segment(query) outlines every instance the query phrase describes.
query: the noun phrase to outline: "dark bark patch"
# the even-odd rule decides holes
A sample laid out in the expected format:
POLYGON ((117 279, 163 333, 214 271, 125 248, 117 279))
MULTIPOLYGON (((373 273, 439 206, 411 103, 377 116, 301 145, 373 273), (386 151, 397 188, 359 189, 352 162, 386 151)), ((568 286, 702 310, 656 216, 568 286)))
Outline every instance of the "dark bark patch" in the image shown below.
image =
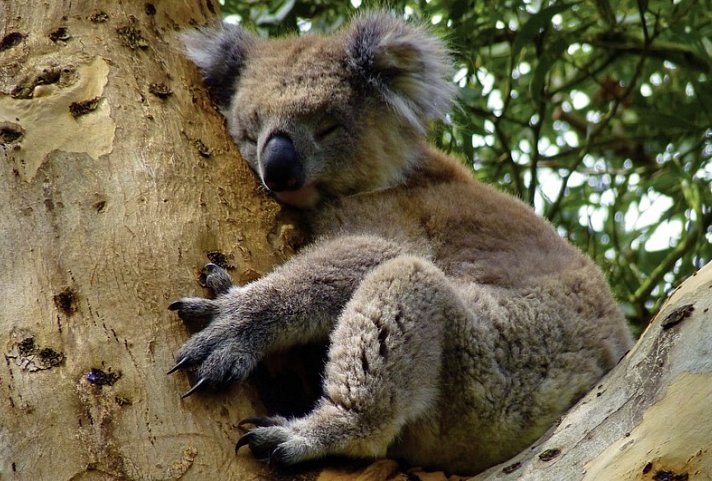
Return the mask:
POLYGON ((691 316, 694 310, 694 306, 692 304, 688 304, 680 307, 674 310, 662 321, 661 325, 663 329, 668 329, 678 324, 690 316, 691 316))
POLYGON ((47 368, 54 367, 59 365, 63 362, 64 358, 64 354, 51 348, 44 348, 39 350, 38 354, 41 364, 47 368))
POLYGON ((107 203, 104 199, 93 204, 93 206, 97 213, 101 213, 105 212, 107 203))
POLYGON ((213 263, 224 269, 229 270, 234 270, 235 266, 231 262, 231 257, 219 251, 210 251, 206 253, 208 260, 213 263))
POLYGON ((505 474, 510 474, 517 470, 521 467, 521 463, 517 462, 514 463, 503 468, 502 471, 505 474))
POLYGON ((148 42, 142 35, 141 30, 129 25, 115 29, 124 45, 134 50, 139 49, 144 49, 149 46, 148 42))
MULTIPOLYGON (((277 414, 287 417, 301 417, 312 411, 316 403, 323 395, 323 382, 324 368, 328 355, 328 345, 324 343, 312 343, 295 347, 285 352, 277 352, 269 354, 250 376, 249 381, 269 414, 277 414)), ((331 399, 334 404, 339 405, 336 400, 331 399)))
POLYGON ((55 43, 60 42, 65 42, 69 41, 72 37, 67 27, 63 26, 62 25, 49 34, 49 38, 55 43))
POLYGON ((173 93, 172 89, 167 85, 163 83, 151 83, 149 86, 149 92, 158 97, 162 99, 165 99, 171 96, 173 93))
POLYGON ((75 313, 78 309, 77 301, 78 301, 76 292, 70 288, 66 288, 54 296, 53 299, 55 304, 58 309, 68 316, 70 316, 75 313))
POLYGON ((110 368, 107 372, 98 368, 92 368, 86 376, 86 380, 91 384, 102 386, 106 385, 110 386, 114 384, 117 380, 121 378, 121 372, 112 372, 110 368))
POLYGON ((10 93, 11 97, 18 99, 29 99, 34 97, 34 89, 39 85, 46 85, 55 84, 60 87, 64 88, 73 84, 78 80, 78 75, 75 68, 72 66, 59 67, 55 66, 51 66, 42 69, 40 73, 36 75, 27 77, 18 83, 10 93))
POLYGON ((199 154, 203 157, 208 158, 211 156, 212 152, 210 148, 202 141, 202 140, 198 139, 194 141, 194 145, 198 151, 199 154))
POLYGON ((27 337, 21 341, 18 345, 18 350, 21 356, 28 356, 35 351, 35 342, 33 337, 27 337))
POLYGON ((11 32, 4 36, 0 42, 0 52, 11 48, 21 43, 25 36, 25 35, 19 32, 11 32))
POLYGON ((85 115, 97 109, 101 100, 101 97, 96 97, 94 98, 77 102, 70 104, 69 108, 71 115, 75 118, 85 115))
POLYGON ((35 342, 34 337, 28 336, 20 341, 17 345, 17 354, 9 357, 18 359, 18 363, 22 368, 32 372, 34 371, 50 369, 59 365, 64 361, 65 357, 63 353, 52 348, 47 347, 41 348, 35 342))
POLYGON ((106 12, 102 11, 98 11, 90 16, 89 18, 91 22, 96 23, 103 23, 109 20, 109 16, 106 12))
POLYGON ((652 479, 655 481, 688 481, 689 477, 688 473, 675 474, 671 471, 666 471, 660 470, 654 474, 652 479))
POLYGON ((551 461, 552 460, 558 456, 561 452, 561 450, 557 448, 552 448, 544 451, 539 455, 539 459, 545 462, 551 461))
POLYGON ((156 14, 157 11, 155 6, 151 3, 145 3, 144 8, 146 15, 152 16, 156 14))
POLYGON ((33 97, 33 90, 36 85, 23 81, 16 85, 10 93, 11 97, 17 99, 29 99, 33 97))
POLYGON ((653 466, 653 464, 652 462, 648 462, 644 467, 642 471, 642 475, 643 473, 644 475, 648 473, 652 470, 653 466))
POLYGON ((0 145, 6 145, 15 143, 19 143, 22 139, 24 135, 24 129, 18 124, 10 122, 0 122, 0 145))
POLYGON ((52 68, 43 69, 42 73, 35 78, 35 85, 47 85, 59 83, 61 76, 61 69, 54 67, 50 67, 52 68))

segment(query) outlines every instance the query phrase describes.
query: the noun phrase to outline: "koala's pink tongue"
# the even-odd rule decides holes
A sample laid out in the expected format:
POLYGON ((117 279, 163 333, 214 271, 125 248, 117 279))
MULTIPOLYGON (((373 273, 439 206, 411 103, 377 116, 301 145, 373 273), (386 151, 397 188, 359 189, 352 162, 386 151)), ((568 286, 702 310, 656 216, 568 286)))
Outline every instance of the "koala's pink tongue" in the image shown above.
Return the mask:
POLYGON ((313 207, 318 200, 318 192, 316 191, 316 187, 314 183, 307 183, 300 189, 292 191, 288 191, 276 192, 275 195, 280 202, 302 208, 306 208, 313 207))

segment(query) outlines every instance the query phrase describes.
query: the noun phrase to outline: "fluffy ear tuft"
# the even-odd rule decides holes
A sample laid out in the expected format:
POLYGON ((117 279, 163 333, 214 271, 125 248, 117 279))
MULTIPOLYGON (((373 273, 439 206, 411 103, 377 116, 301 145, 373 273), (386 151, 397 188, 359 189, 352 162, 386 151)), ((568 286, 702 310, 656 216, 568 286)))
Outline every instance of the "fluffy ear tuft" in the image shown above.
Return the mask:
POLYGON ((181 35, 181 39, 185 45, 187 56, 199 67, 204 81, 217 105, 222 109, 227 108, 235 91, 235 83, 246 60, 249 51, 255 43, 256 38, 253 34, 236 25, 228 24, 222 24, 216 27, 192 31, 181 35))
POLYGON ((384 12, 370 12, 353 20, 345 32, 348 58, 350 67, 359 80, 365 83, 365 87, 377 89, 389 104, 411 124, 423 132, 429 120, 442 117, 450 107, 456 89, 449 78, 451 71, 451 60, 445 43, 424 27, 411 25, 384 12))

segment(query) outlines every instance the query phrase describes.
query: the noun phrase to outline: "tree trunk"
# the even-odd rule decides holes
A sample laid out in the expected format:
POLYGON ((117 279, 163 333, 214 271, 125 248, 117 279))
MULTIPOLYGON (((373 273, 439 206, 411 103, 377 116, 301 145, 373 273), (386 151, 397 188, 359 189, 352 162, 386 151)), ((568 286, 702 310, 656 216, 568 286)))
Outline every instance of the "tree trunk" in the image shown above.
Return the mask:
POLYGON ((180 394, 190 386, 185 375, 166 376, 177 350, 190 334, 180 320, 166 308, 170 300, 188 294, 205 295, 196 280, 208 253, 214 261, 234 265, 233 278, 241 283, 263 274, 290 253, 291 226, 281 220, 280 207, 257 190, 257 184, 226 134, 221 116, 212 108, 194 68, 184 57, 176 35, 181 28, 213 21, 217 15, 212 2, 54 0, 49 2, 16 0, 0 4, 0 345, 6 361, 0 371, 0 480, 159 479, 253 479, 267 469, 246 454, 236 459, 233 446, 239 434, 235 422, 262 409, 250 385, 237 386, 225 394, 200 395, 181 401, 180 394))

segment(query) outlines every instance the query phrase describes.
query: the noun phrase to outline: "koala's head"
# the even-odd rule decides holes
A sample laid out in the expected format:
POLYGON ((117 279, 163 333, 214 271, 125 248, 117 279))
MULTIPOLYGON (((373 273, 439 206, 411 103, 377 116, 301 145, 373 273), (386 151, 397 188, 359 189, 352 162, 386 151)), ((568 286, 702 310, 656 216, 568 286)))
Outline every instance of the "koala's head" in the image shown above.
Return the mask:
POLYGON ((194 32, 184 36, 188 55, 198 66, 213 97, 227 119, 229 130, 243 155, 268 189, 282 202, 302 207, 313 207, 320 199, 383 189, 400 183, 417 164, 422 140, 429 120, 442 117, 450 106, 454 88, 449 80, 450 60, 444 44, 427 30, 380 12, 371 12, 355 19, 339 33, 326 37, 315 35, 264 40, 238 26, 223 25, 216 29, 194 32))

